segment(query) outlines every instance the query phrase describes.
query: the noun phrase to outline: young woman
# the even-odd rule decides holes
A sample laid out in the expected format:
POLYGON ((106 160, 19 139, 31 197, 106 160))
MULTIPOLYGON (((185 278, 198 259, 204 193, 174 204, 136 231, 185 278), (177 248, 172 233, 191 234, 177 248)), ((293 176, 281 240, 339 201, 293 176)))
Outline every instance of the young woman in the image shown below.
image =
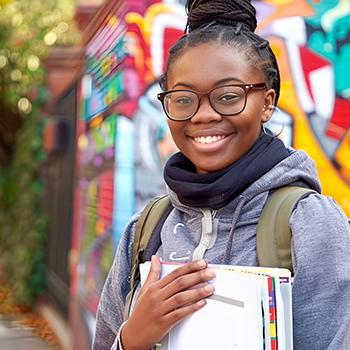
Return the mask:
MULTIPOLYGON (((162 102, 173 138, 180 151, 172 157, 165 166, 164 175, 174 209, 167 218, 161 232, 161 246, 152 258, 151 270, 145 284, 136 294, 131 315, 122 328, 125 299, 130 287, 127 280, 131 267, 131 254, 135 227, 140 214, 136 214, 127 225, 103 292, 98 310, 94 349, 146 350, 152 348, 176 323, 205 306, 207 297, 213 293, 212 284, 190 289, 200 283, 211 280, 215 274, 206 264, 258 265, 256 250, 256 229, 261 212, 271 193, 283 186, 294 185, 313 189, 320 193, 321 189, 314 162, 304 152, 286 148, 280 140, 263 132, 263 124, 268 121, 278 100, 280 85, 277 63, 267 41, 253 33, 256 26, 255 10, 248 0, 195 0, 188 3, 189 33, 181 38, 170 50, 166 71, 160 82, 164 92, 158 96, 162 102), (200 241, 207 235, 202 221, 203 217, 217 222, 217 235, 212 248, 206 249, 200 241), (160 280, 160 261, 187 263, 160 280)), ((324 349, 331 350, 350 349, 350 231, 346 216, 333 199, 314 193, 303 196, 295 207, 290 219, 290 226, 293 232, 292 253, 294 271, 293 298, 294 348, 299 350, 324 349)))

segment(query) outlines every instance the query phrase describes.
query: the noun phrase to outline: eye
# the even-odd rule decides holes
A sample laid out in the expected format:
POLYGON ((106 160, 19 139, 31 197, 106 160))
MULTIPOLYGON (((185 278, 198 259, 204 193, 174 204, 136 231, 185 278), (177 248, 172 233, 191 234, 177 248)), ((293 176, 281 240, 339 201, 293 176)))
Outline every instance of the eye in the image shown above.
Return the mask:
POLYGON ((184 96, 179 96, 181 97, 177 97, 175 101, 178 104, 184 104, 182 105, 193 103, 193 101, 190 97, 184 96))
POLYGON ((236 99, 240 97, 237 94, 233 93, 226 93, 224 94, 223 94, 216 99, 219 101, 231 101, 236 99))
POLYGON ((239 101, 241 96, 238 94, 234 92, 226 92, 224 93, 223 93, 218 96, 217 97, 215 101, 216 101, 215 103, 225 105, 230 104, 228 105, 234 104, 239 101))

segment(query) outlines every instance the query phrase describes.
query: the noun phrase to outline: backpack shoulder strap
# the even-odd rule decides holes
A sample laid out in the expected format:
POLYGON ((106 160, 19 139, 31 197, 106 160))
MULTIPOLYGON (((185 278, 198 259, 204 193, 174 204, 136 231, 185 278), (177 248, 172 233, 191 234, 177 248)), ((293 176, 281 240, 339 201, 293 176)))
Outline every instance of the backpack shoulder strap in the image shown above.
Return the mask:
POLYGON ((258 261, 260 266, 286 268, 290 270, 293 275, 293 270, 291 254, 291 245, 292 233, 289 224, 290 215, 296 203, 304 194, 317 191, 300 187, 292 186, 286 186, 275 191, 264 207, 258 223, 256 240, 258 261))
POLYGON ((150 201, 144 209, 136 225, 134 241, 132 255, 132 266, 135 264, 137 256, 140 250, 140 249, 145 250, 148 244, 150 238, 156 226, 166 210, 170 205, 170 201, 169 196, 165 195, 163 196, 155 197, 150 201))
POLYGON ((124 314, 124 320, 128 318, 130 310, 132 298, 140 278, 139 271, 139 264, 148 260, 156 251, 160 245, 160 232, 166 218, 172 209, 171 203, 168 196, 164 195, 152 199, 143 210, 135 229, 135 233, 132 254, 131 266, 132 266, 128 279, 131 289, 126 298, 126 302, 124 314))

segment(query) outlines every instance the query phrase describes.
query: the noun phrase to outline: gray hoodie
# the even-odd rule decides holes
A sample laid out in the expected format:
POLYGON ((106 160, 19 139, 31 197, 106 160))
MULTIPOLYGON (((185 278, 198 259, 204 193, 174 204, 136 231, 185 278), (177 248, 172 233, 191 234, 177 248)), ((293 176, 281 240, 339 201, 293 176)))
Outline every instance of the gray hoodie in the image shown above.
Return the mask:
MULTIPOLYGON (((347 218, 337 203, 331 198, 316 194, 308 194, 297 203, 290 218, 290 226, 293 232, 292 247, 292 257, 295 276, 292 288, 293 306, 294 350, 333 350, 350 349, 350 230, 347 218)), ((217 238, 212 248, 203 252, 207 263, 258 266, 256 251, 256 229, 261 212, 272 191, 283 186, 294 185, 314 189, 321 193, 321 188, 313 160, 303 151, 296 151, 289 149, 290 155, 249 187, 229 204, 217 211, 214 218, 218 220, 217 238)), ((114 262, 104 287, 99 305, 93 349, 98 350, 111 349, 123 318, 125 298, 129 290, 127 278, 131 269, 131 256, 135 227, 140 213, 133 216, 126 227, 118 247, 114 262)), ((166 262, 191 262, 194 250, 198 247, 202 234, 202 217, 209 212, 204 208, 194 208, 183 205, 178 199, 176 193, 169 190, 169 195, 174 208, 166 220, 161 233, 161 246, 156 254, 166 262)))

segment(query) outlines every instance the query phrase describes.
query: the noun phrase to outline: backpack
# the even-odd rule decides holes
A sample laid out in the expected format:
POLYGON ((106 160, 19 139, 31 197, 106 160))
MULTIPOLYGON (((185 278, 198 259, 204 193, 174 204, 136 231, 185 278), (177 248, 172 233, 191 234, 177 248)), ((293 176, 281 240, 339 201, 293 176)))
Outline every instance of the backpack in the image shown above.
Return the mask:
MULTIPOLYGON (((293 186, 287 186, 279 189, 274 192, 267 202, 260 216, 257 228, 256 243, 259 266, 286 268, 293 272, 291 253, 291 244, 292 234, 289 224, 289 219, 296 202, 305 194, 313 192, 318 193, 314 190, 293 186)), ((136 226, 132 255, 132 268, 128 278, 130 285, 130 291, 126 298, 126 302, 124 316, 125 321, 128 318, 130 310, 132 297, 140 280, 139 264, 150 260, 161 244, 160 237, 161 228, 173 208, 168 195, 156 197, 150 201, 143 211, 136 226)))

